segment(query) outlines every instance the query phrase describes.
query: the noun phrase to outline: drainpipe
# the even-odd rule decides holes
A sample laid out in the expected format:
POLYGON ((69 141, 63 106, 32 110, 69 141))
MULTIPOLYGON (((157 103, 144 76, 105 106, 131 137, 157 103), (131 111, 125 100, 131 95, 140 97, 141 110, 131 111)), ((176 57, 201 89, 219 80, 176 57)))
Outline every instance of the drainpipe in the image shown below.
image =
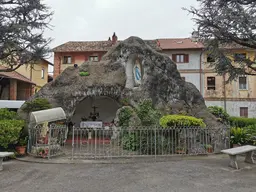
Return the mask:
POLYGON ((205 50, 203 48, 200 54, 200 67, 199 71, 200 79, 200 92, 203 96, 204 97, 203 93, 204 94, 202 91, 202 56, 205 50))
POLYGON ((225 84, 226 80, 226 73, 224 73, 223 76, 223 86, 224 90, 223 88, 224 103, 224 109, 227 113, 226 104, 226 82, 225 84))

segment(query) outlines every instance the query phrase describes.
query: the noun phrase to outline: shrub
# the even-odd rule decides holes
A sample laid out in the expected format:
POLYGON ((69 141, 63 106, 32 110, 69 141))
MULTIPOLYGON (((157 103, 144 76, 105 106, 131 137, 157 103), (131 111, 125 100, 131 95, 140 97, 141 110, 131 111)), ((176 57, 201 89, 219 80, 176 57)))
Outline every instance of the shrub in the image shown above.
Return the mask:
POLYGON ((209 106, 208 109, 210 112, 211 113, 217 118, 219 118, 221 122, 229 122, 229 117, 230 117, 228 113, 221 107, 217 106, 209 106))
POLYGON ((8 148, 8 145, 13 144, 14 144, 18 141, 20 134, 21 131, 25 124, 26 123, 22 120, 1 120, 0 123, 0 146, 5 147, 3 148, 8 148))
POLYGON ((27 102, 26 102, 25 106, 22 108, 23 110, 29 113, 32 112, 37 111, 44 110, 52 108, 52 107, 48 100, 44 98, 35 98, 37 99, 27 102))
POLYGON ((0 111, 0 120, 9 120, 18 119, 18 117, 17 113, 9 110, 5 108, 1 108, 0 111))
POLYGON ((141 121, 142 125, 142 126, 146 126, 157 125, 159 124, 159 120, 161 116, 161 113, 153 107, 152 101, 150 100, 145 100, 141 102, 140 102, 137 108, 136 107, 136 112, 141 121))
POLYGON ((244 128, 246 132, 246 144, 255 145, 256 145, 256 124, 252 125, 249 126, 244 128))
POLYGON ((252 118, 236 117, 231 117, 229 118, 230 124, 231 126, 236 127, 246 127, 251 125, 255 125, 256 123, 256 118, 252 118))
POLYGON ((90 75, 89 72, 85 71, 87 72, 80 72, 79 75, 82 76, 89 76, 90 75))
POLYGON ((245 137, 247 137, 246 134, 246 130, 239 127, 232 127, 231 130, 231 143, 234 144, 238 144, 242 145, 246 143, 247 138, 245 137))
POLYGON ((139 149, 139 136, 135 133, 137 132, 131 132, 133 133, 128 134, 130 133, 125 134, 122 138, 122 146, 124 150, 135 151, 139 149))
POLYGON ((206 126, 202 119, 199 119, 191 116, 177 115, 165 115, 167 116, 163 116, 160 120, 160 125, 165 128, 167 127, 184 126, 195 126, 206 127, 206 126))
POLYGON ((128 108, 125 108, 121 109, 121 110, 118 117, 119 119, 119 126, 124 127, 128 127, 129 125, 129 121, 132 116, 132 111, 128 108))

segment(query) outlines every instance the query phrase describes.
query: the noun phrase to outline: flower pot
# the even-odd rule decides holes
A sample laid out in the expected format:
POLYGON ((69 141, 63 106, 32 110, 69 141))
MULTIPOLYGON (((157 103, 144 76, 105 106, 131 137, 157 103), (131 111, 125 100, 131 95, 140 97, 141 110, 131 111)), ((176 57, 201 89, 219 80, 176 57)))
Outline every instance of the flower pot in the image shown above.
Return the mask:
POLYGON ((207 148, 207 152, 209 153, 213 153, 213 148, 207 148))
POLYGON ((26 153, 26 146, 16 146, 15 148, 18 154, 23 155, 26 153))

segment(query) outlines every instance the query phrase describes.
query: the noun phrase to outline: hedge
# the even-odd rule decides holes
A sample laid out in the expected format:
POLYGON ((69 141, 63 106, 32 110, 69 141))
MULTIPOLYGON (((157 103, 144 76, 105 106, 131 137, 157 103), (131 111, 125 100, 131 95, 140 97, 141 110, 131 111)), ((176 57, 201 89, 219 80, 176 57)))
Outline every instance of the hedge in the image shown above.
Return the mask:
POLYGON ((241 127, 246 127, 251 125, 255 125, 256 123, 256 118, 252 118, 236 117, 230 117, 229 119, 231 127, 232 126, 239 127, 243 128, 241 127))
POLYGON ((167 116, 163 116, 160 120, 160 125, 165 128, 167 127, 180 126, 195 126, 206 127, 206 126, 202 119, 199 119, 191 116, 177 115, 165 115, 167 116))
POLYGON ((6 148, 8 148, 8 145, 11 144, 15 144, 18 140, 19 139, 20 133, 25 124, 26 123, 22 120, 1 120, 0 123, 0 146, 6 148))
POLYGON ((16 112, 8 110, 7 108, 1 108, 0 111, 0 120, 7 120, 18 119, 18 116, 16 112))

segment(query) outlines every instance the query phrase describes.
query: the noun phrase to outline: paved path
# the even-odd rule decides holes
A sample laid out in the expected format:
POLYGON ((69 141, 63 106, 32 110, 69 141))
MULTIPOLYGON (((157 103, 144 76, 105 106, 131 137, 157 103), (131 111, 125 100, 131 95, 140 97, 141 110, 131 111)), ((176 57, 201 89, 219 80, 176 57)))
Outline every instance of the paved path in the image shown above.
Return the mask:
POLYGON ((196 160, 172 160, 168 162, 143 163, 143 162, 124 164, 46 164, 28 163, 17 161, 4 162, 4 171, 0 173, 0 191, 7 192, 98 192, 174 192, 235 192, 256 192, 256 166, 244 165, 243 169, 238 171, 227 167, 228 158, 203 158, 196 160))

